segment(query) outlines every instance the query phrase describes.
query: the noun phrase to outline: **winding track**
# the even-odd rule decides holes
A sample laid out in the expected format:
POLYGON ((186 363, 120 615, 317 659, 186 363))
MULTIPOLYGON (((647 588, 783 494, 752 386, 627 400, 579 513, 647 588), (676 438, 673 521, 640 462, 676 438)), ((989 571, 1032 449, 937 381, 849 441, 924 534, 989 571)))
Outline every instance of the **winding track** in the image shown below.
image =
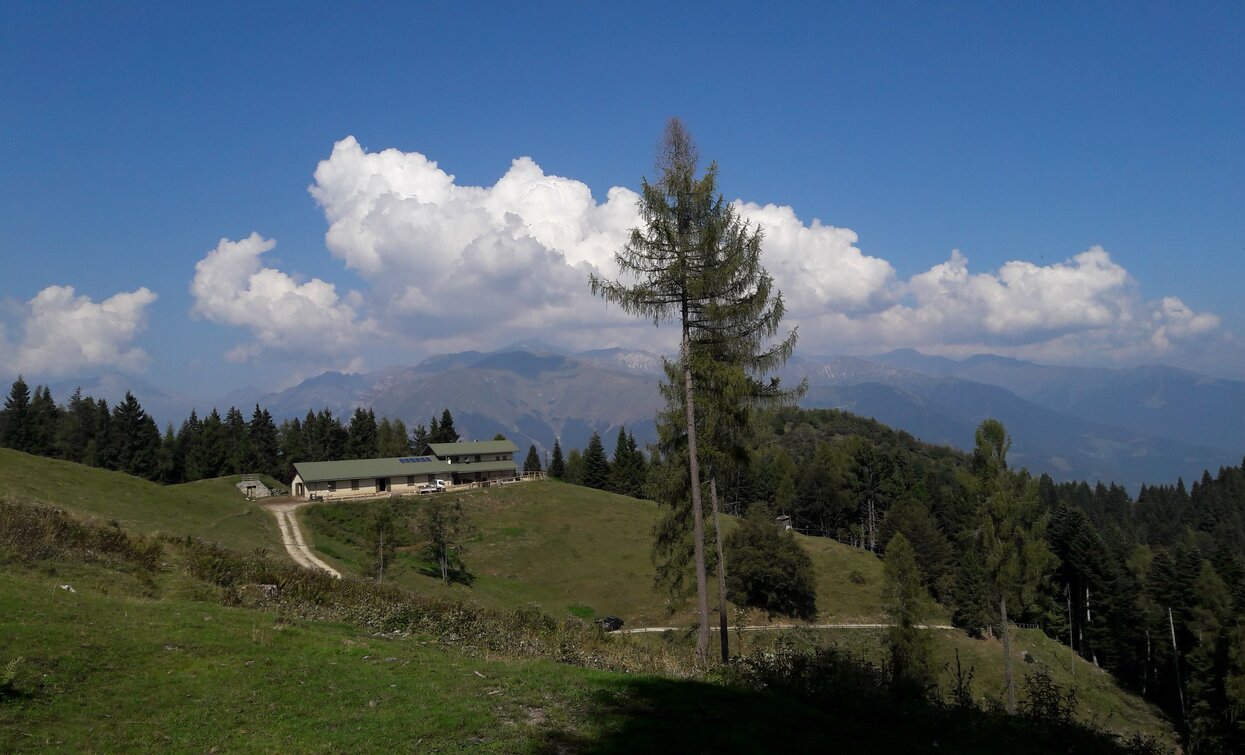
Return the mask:
MULTIPOLYGON (((755 625, 739 627, 735 626, 730 627, 730 631, 771 631, 793 629, 885 629, 892 625, 883 623, 840 623, 836 624, 805 624, 801 625, 789 624, 755 625)), ((635 628, 615 630, 612 634, 636 634, 689 631, 687 627, 639 627, 635 628)), ((940 624, 926 625, 922 624, 915 627, 919 629, 946 630, 955 629, 950 625, 940 624)))
POLYGON ((317 557, 306 544, 296 519, 294 511, 307 503, 288 499, 284 501, 264 504, 261 505, 275 516, 282 536, 282 542, 293 561, 306 568, 323 570, 336 578, 341 578, 341 573, 317 557))

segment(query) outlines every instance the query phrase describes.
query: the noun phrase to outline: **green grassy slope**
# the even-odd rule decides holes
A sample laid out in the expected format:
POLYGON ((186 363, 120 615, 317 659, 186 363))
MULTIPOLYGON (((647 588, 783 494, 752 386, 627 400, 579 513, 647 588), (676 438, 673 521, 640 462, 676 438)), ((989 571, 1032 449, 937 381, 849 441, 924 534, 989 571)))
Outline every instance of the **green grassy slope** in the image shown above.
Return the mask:
MULTIPOLYGON (((832 743, 842 752, 900 752, 1029 753, 1070 751, 1066 736, 1004 717, 918 708, 905 715, 843 700, 848 709, 773 692, 686 679, 590 670, 499 650, 489 653, 443 636, 417 633, 374 635, 354 625, 301 619, 293 603, 275 611, 221 606, 228 593, 189 576, 182 547, 168 544, 158 569, 79 550, 47 561, 14 561, 13 551, 0 550, 0 669, 10 664, 17 673, 0 683, 0 752, 174 751, 359 752, 402 750, 421 752, 572 752, 709 751, 713 752, 820 751, 832 743)), ((1081 734, 1076 752, 1102 751, 1089 740, 1081 734)))
MULTIPOLYGON (((508 608, 532 604, 553 615, 571 612, 582 617, 618 615, 630 626, 685 625, 692 619, 685 605, 671 616, 663 595, 653 589, 652 530, 659 516, 657 504, 548 480, 446 495, 458 496, 473 527, 465 560, 475 582, 469 587, 458 584, 449 587, 420 571, 427 566, 414 547, 403 549, 389 577, 420 592, 466 596, 485 604, 508 608)), ((823 538, 799 537, 814 562, 818 578, 819 622, 880 621, 881 564, 876 557, 823 538)), ((318 552, 346 572, 361 574, 370 557, 364 551, 366 522, 378 503, 355 502, 318 505, 301 510, 304 530, 318 552)), ((403 499, 393 505, 403 522, 412 519, 429 498, 403 499)), ((734 529, 735 519, 726 516, 724 530, 734 529)), ((765 615, 752 615, 749 622, 765 623, 765 615)))
POLYGON ((144 533, 161 532, 175 536, 190 535, 227 544, 236 549, 266 548, 272 551, 283 552, 280 535, 273 517, 245 498, 234 486, 241 477, 235 476, 174 486, 163 486, 124 474, 73 463, 37 457, 7 449, 0 449, 0 493, 45 502, 75 513, 106 521, 115 520, 127 530, 144 533))
MULTIPOLYGON (((386 641, 345 625, 295 621, 270 613, 221 607, 217 590, 190 579, 174 564, 153 581, 92 565, 6 563, 0 557, 0 666, 21 655, 17 698, 0 699, 0 750, 368 750, 398 740, 421 750, 621 750, 679 742, 698 750, 717 740, 726 750, 814 747, 847 732, 870 747, 924 749, 901 729, 881 732, 773 697, 691 682, 588 671, 537 660, 476 659, 424 637, 386 641), (721 722, 731 732, 738 724, 753 734, 718 740, 711 726, 689 738, 679 721, 721 722), (56 589, 67 582, 77 586, 77 594, 56 589)), ((651 586, 650 531, 658 510, 654 504, 545 481, 460 494, 476 528, 466 560, 476 578, 473 586, 445 586, 418 571, 422 564, 409 550, 393 576, 419 591, 505 607, 534 604, 557 616, 617 613, 631 625, 689 623, 687 612, 670 617, 651 586)), ((244 499, 227 479, 166 488, 117 474, 0 450, 0 482, 5 491, 145 533, 195 534, 243 551, 261 547, 283 555, 271 516, 244 499)), ((821 622, 878 620, 881 571, 878 559, 824 539, 802 538, 818 569, 821 622)), ((1170 728, 1148 706, 1117 689, 1107 675, 1078 660, 1075 675, 1082 717, 1112 729, 1170 736, 1170 728)), ((304 507, 321 551, 350 572, 366 559, 351 537, 366 518, 368 503, 304 507)), ((940 663, 958 649, 965 666, 975 666, 977 696, 997 699, 1002 682, 999 643, 937 631, 940 663)), ((1015 643, 1020 675, 1031 668, 1018 659, 1023 649, 1049 668, 1061 686, 1073 682, 1066 649, 1037 632, 1021 631, 1015 643)), ((879 632, 805 633, 809 644, 833 641, 867 657, 880 657, 879 632)), ((744 651, 756 651, 790 633, 744 634, 744 651)), ((994 752, 995 743, 966 737, 962 751, 994 752)), ((683 642, 682 638, 614 637, 620 643, 683 642)), ((398 504, 412 508, 428 503, 419 499, 398 504)))

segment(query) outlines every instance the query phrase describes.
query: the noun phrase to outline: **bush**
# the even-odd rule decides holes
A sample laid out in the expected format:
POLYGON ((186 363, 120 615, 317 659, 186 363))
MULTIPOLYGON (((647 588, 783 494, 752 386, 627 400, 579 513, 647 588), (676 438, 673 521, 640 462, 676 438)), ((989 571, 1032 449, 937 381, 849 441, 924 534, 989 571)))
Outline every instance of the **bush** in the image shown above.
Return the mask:
POLYGON ((728 598, 736 604, 764 609, 770 616, 778 614, 811 620, 816 617, 816 585, 812 561, 796 540, 793 533, 780 530, 765 513, 758 510, 753 512, 723 541, 727 567, 728 598))

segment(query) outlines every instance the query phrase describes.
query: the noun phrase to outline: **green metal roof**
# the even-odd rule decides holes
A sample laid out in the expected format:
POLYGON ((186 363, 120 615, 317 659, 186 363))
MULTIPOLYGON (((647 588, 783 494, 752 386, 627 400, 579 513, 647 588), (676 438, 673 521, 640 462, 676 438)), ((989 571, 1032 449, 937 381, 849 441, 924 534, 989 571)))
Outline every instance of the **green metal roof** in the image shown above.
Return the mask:
MULTIPOLYGON (((451 471, 453 467, 449 462, 435 459, 428 461, 402 461, 413 457, 397 457, 391 458, 367 459, 295 463, 294 467, 299 477, 305 482, 373 478, 391 478, 415 475, 438 474, 451 471)), ((476 465, 457 465, 464 468, 476 465)))
POLYGON ((512 460, 504 460, 502 461, 494 461, 467 463, 456 463, 448 465, 448 471, 452 473, 492 472, 493 471, 515 471, 517 467, 516 463, 512 460))
POLYGON ((473 454, 485 454, 514 453, 518 451, 517 446, 509 440, 491 440, 489 441, 469 441, 463 442, 427 444, 433 454, 441 458, 452 456, 473 454))

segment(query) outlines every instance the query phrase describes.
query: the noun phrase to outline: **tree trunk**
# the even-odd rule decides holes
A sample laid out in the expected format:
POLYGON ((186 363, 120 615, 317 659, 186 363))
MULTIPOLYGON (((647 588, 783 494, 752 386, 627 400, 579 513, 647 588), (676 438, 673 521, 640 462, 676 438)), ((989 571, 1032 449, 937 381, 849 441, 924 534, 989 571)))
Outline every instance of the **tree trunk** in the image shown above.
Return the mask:
POLYGON ((715 542, 718 564, 717 573, 718 581, 719 613, 721 656, 723 664, 729 663, 729 645, 725 574, 726 567, 722 544, 722 537, 720 525, 718 499, 715 479, 711 477, 710 484, 711 505, 715 532, 715 542))
POLYGON ((443 549, 439 559, 442 577, 445 584, 450 584, 448 572, 448 554, 447 549, 443 549))
POLYGON ((1009 714, 1015 715, 1017 711, 1016 691, 1013 673, 1010 640, 1010 633, 1008 623, 1006 601, 1005 597, 1000 597, 1000 608, 1001 622, 1000 631, 1002 639, 1004 658, 1004 669, 1006 700, 1006 709, 1009 714))
POLYGON ((707 593, 707 581, 704 548, 704 528, 696 436, 691 359, 690 333, 687 324, 686 304, 684 304, 683 333, 682 345, 686 419, 688 436, 688 447, 691 500, 693 512, 693 541, 697 588, 697 602, 699 621, 697 640, 697 656, 703 659, 707 654, 709 635, 709 615, 707 593))

